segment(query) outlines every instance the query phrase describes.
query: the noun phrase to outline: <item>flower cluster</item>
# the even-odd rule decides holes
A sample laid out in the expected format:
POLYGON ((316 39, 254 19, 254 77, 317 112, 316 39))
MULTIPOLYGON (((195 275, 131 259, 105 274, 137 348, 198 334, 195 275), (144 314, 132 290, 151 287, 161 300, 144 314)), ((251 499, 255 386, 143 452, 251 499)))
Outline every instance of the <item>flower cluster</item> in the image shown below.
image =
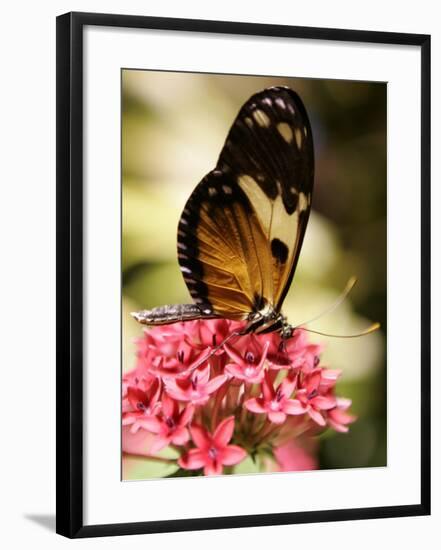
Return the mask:
POLYGON ((289 340, 283 341, 277 332, 259 336, 252 334, 232 338, 213 353, 231 333, 243 327, 241 323, 221 319, 180 323, 147 329, 137 343, 137 366, 123 377, 123 449, 129 453, 133 436, 144 443, 143 454, 152 456, 169 446, 178 452, 177 465, 183 470, 192 470, 206 475, 228 473, 248 456, 263 465, 271 464, 268 469, 309 469, 315 466, 307 451, 314 436, 327 427, 344 433, 356 418, 348 412, 351 401, 335 396, 335 385, 341 371, 328 369, 320 364, 321 346, 308 341, 307 333, 299 327, 289 340), (302 465, 296 465, 296 455, 302 465))

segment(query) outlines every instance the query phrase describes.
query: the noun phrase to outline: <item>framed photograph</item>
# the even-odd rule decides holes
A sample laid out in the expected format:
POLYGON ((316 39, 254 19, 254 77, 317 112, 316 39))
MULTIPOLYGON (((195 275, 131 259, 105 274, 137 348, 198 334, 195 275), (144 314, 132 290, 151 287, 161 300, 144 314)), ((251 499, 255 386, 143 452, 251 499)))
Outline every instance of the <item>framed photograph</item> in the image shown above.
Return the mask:
POLYGON ((430 514, 430 36, 424 35, 70 12, 57 18, 57 532, 71 538, 430 514))

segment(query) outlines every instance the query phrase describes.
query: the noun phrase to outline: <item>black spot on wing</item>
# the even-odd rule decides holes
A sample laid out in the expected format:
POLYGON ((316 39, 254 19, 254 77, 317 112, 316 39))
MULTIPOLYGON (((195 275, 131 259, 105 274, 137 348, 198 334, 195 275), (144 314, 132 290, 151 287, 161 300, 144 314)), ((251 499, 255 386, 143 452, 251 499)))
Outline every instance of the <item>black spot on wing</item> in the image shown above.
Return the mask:
POLYGON ((284 204, 286 211, 289 215, 293 214, 297 207, 299 195, 295 192, 295 188, 293 186, 291 189, 290 187, 290 192, 291 196, 289 201, 284 201, 284 204))
POLYGON ((217 168, 222 171, 227 171, 237 178, 245 174, 254 179, 269 199, 273 200, 281 193, 283 203, 288 214, 293 213, 296 209, 299 193, 311 194, 313 183, 314 161, 312 133, 307 113, 300 97, 293 91, 285 87, 274 87, 262 91, 252 96, 242 107, 231 128, 219 158, 217 168), (288 128, 293 139, 287 139, 280 130, 280 126, 288 128), (301 142, 301 147, 297 145, 297 134, 301 142))
POLYGON ((271 242, 271 252, 273 257, 282 264, 286 263, 287 257, 288 259, 289 250, 285 243, 283 243, 279 238, 273 238, 271 242))

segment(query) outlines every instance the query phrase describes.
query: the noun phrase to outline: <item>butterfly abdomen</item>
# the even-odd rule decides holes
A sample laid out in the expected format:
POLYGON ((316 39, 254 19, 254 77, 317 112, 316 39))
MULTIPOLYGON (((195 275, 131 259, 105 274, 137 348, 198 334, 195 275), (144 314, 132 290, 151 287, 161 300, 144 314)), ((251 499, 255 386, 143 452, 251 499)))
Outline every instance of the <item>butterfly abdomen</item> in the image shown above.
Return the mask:
POLYGON ((185 304, 178 304, 176 305, 170 305, 160 306, 152 309, 135 312, 131 314, 136 320, 142 324, 151 325, 159 325, 192 320, 197 319, 205 319, 216 318, 217 316, 209 305, 185 304))

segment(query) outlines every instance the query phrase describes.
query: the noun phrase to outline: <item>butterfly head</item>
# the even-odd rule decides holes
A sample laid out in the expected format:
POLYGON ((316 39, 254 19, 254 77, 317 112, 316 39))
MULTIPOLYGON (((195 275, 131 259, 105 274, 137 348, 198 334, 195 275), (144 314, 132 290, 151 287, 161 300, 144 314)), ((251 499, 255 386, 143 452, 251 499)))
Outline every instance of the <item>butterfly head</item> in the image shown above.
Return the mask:
POLYGON ((248 320, 248 324, 243 333, 266 334, 273 332, 279 332, 283 340, 291 338, 294 332, 294 327, 288 323, 287 319, 281 312, 277 312, 274 308, 267 306, 266 307, 249 315, 248 320))

